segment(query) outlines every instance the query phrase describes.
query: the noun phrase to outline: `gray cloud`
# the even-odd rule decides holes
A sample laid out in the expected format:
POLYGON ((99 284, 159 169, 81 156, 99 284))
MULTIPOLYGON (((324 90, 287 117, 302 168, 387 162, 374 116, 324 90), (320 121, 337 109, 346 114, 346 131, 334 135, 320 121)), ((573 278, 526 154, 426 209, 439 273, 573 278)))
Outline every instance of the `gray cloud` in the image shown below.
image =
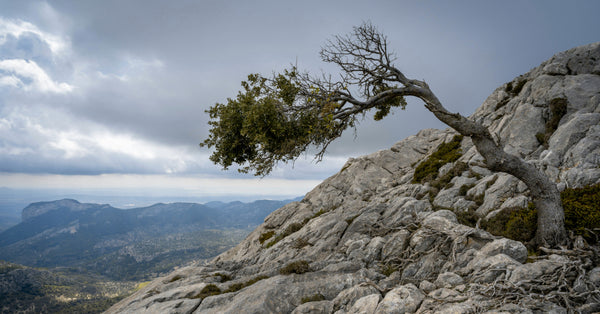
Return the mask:
MULTIPOLYGON (((452 110, 467 114, 472 112, 494 88, 535 66, 556 52, 596 40, 600 22, 596 17, 600 4, 595 1, 581 1, 574 5, 556 1, 451 2, 351 1, 234 1, 114 1, 14 1, 0 4, 0 19, 30 30, 16 34, 0 27, 0 60, 26 60, 0 66, 0 172, 84 174, 111 173, 164 173, 169 172, 238 176, 235 172, 222 173, 205 159, 209 153, 196 145, 207 135, 205 108, 236 95, 241 80, 253 72, 268 74, 297 61, 299 66, 312 71, 333 70, 318 60, 319 47, 332 35, 344 33, 364 21, 371 21, 387 34, 391 47, 397 52, 398 64, 408 75, 427 80, 442 100, 452 110), (58 42, 64 46, 58 51, 54 45, 58 42)), ((285 178, 322 178, 338 170, 346 158, 385 148, 425 127, 444 127, 416 101, 405 111, 398 111, 384 121, 376 123, 368 117, 359 125, 357 137, 350 131, 330 147, 330 161, 315 166, 300 160, 292 170, 290 165, 281 167, 273 175, 285 178)))

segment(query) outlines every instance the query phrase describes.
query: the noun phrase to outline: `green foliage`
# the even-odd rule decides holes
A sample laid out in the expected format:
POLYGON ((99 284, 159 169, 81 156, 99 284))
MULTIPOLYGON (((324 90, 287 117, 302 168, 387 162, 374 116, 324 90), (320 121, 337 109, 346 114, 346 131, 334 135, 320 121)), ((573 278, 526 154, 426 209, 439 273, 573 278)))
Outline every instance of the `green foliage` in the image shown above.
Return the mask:
POLYGON ((189 297, 192 299, 204 299, 207 297, 221 294, 222 292, 220 288, 213 284, 208 284, 197 294, 193 296, 189 297))
POLYGON ((297 238, 292 245, 293 247, 297 249, 301 249, 307 246, 312 245, 309 241, 304 238, 297 238))
POLYGON ((312 218, 315 218, 321 216, 323 214, 328 212, 328 210, 322 209, 319 210, 319 211, 312 216, 312 218))
POLYGON ((462 156, 461 153, 460 144, 463 138, 463 135, 455 135, 453 139, 450 142, 441 144, 434 153, 433 153, 416 167, 412 183, 423 183, 432 181, 437 178, 439 169, 444 165, 450 162, 453 162, 457 160, 462 156))
POLYGON ((259 238, 259 242, 262 244, 267 240, 272 238, 275 234, 275 232, 274 230, 270 230, 270 231, 265 232, 260 235, 259 238))
MULTIPOLYGON (((400 96, 396 96, 391 98, 385 102, 375 106, 376 112, 374 115, 374 120, 379 121, 386 117, 389 114, 392 107, 399 107, 403 110, 405 109, 407 104, 405 98, 400 96)), ((376 94, 398 87, 396 86, 388 86, 387 84, 379 82, 380 83, 373 86, 372 94, 376 94)))
POLYGON ((259 177, 270 173, 277 161, 287 162, 295 159, 311 145, 318 147, 325 147, 342 133, 349 125, 333 120, 331 113, 337 108, 337 104, 323 100, 316 106, 299 110, 293 109, 300 90, 296 70, 292 69, 276 76, 271 80, 256 74, 249 75, 248 80, 242 82, 243 89, 235 99, 228 99, 226 104, 217 103, 206 112, 210 115, 209 125, 211 126, 209 137, 199 145, 216 148, 209 159, 227 170, 233 163, 243 166, 237 170, 245 173, 252 172, 259 177))
POLYGON ((600 184, 596 184, 591 186, 574 189, 566 189, 561 193, 561 197, 565 214, 565 226, 568 230, 572 230, 575 234, 584 236, 589 241, 597 242, 599 240, 594 237, 592 231, 600 227, 600 184))
POLYGON ((475 184, 464 184, 466 185, 462 185, 459 189, 459 195, 462 196, 466 196, 466 195, 468 191, 469 190, 475 186, 475 184))
POLYGON ((266 247, 268 248, 274 245, 281 240, 286 237, 300 230, 307 222, 307 220, 303 221, 305 222, 300 223, 296 222, 289 225, 288 226, 282 233, 276 236, 273 240, 268 243, 267 243, 266 247))
POLYGON ((304 303, 321 301, 326 300, 325 296, 319 293, 317 293, 311 296, 301 298, 301 303, 304 304, 304 303))
POLYGON ((304 260, 300 260, 298 261, 292 262, 288 264, 279 270, 279 273, 283 275, 296 274, 301 274, 312 271, 311 270, 308 262, 304 260))
POLYGON ((450 182, 454 177, 459 176, 465 171, 468 170, 468 165, 463 162, 458 162, 443 175, 432 181, 431 182, 431 186, 437 189, 450 188, 451 183, 450 182))
POLYGON ((229 286, 223 293, 235 292, 252 285, 257 282, 261 280, 269 278, 270 277, 264 276, 257 276, 245 282, 241 283, 236 283, 229 286))
POLYGON ((521 91, 524 86, 527 82, 523 77, 519 77, 517 80, 516 84, 513 86, 512 82, 507 83, 507 85, 505 89, 505 91, 514 95, 518 95, 521 91))
MULTIPOLYGON (((593 230, 600 228, 600 183, 587 187, 572 189, 565 189, 561 194, 562 204, 564 209, 566 229, 571 231, 575 234, 584 236, 588 241, 597 242, 598 239, 593 230)), ((491 219, 481 223, 482 228, 493 234, 524 242, 531 240, 535 235, 537 227, 537 211, 532 203, 529 203, 528 208, 508 208, 503 210, 491 219)))
POLYGON ((501 236, 515 240, 525 242, 530 241, 535 235, 537 227, 537 211, 534 207, 533 203, 529 203, 528 208, 508 208, 504 209, 490 219, 481 222, 481 227, 485 230, 495 235, 501 236))
POLYGON ((459 223, 467 226, 474 227, 475 227, 479 218, 472 209, 467 209, 469 210, 465 210, 455 211, 456 216, 459 223))
POLYGON ((229 275, 220 273, 217 273, 213 275, 216 276, 220 277, 220 281, 221 283, 226 282, 232 280, 232 277, 229 275))

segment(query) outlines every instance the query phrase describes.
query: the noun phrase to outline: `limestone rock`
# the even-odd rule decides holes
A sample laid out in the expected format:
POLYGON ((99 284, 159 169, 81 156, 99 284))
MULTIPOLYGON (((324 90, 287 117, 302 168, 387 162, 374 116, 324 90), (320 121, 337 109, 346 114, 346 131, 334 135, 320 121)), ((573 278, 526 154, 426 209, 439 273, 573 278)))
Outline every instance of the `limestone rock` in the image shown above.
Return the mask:
POLYGON ((401 286, 387 293, 376 309, 375 313, 379 314, 398 313, 415 313, 419 307, 424 298, 424 294, 415 286, 412 283, 407 285, 401 286))
MULTIPOLYGON (((398 142, 389 149, 350 159, 338 173, 325 180, 306 195, 302 201, 291 203, 275 211, 239 245, 203 265, 190 265, 152 283, 112 307, 107 313, 472 313, 504 313, 565 312, 563 297, 551 297, 554 292, 574 291, 579 297, 572 299, 573 311, 600 312, 600 268, 592 258, 578 260, 573 255, 540 257, 526 264, 528 251, 522 243, 494 236, 476 227, 463 225, 465 215, 474 214, 477 219, 494 216, 502 208, 525 207, 531 198, 524 183, 507 174, 490 172, 469 137, 461 142, 462 157, 457 161, 469 165, 469 170, 459 173, 439 191, 429 183, 421 184, 412 183, 416 165, 434 152, 441 143, 450 141, 456 133, 452 129, 441 130, 427 129, 398 142), (544 293, 524 294, 535 283, 542 283, 549 278, 563 278, 571 285, 566 289, 550 282, 536 287, 544 293), (201 295, 201 290, 213 283, 222 292, 212 296, 201 295), (229 274, 234 280, 221 283, 215 273, 229 274), (295 262, 308 267, 291 267, 285 275, 279 272, 295 262), (510 298, 504 298, 503 293, 510 293, 510 298), (579 278, 576 271, 585 271, 579 278)), ((491 94, 470 118, 483 124, 506 150, 518 155, 548 175, 561 189, 600 183, 600 42, 560 53, 528 72, 501 86, 491 94), (567 99, 567 111, 550 137, 546 147, 538 142, 536 134, 545 132, 550 113, 549 104, 555 98, 567 99)), ((448 172, 454 164, 446 164, 439 173, 448 172)))

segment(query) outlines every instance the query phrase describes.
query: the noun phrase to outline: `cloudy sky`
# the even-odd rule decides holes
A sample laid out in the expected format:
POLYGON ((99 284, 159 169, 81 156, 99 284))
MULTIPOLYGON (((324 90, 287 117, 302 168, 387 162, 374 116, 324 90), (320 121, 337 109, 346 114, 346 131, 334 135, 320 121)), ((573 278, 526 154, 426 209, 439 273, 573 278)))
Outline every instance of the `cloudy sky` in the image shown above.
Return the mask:
POLYGON ((334 34, 343 34, 365 21, 370 21, 388 36, 390 45, 399 57, 398 65, 408 76, 426 80, 449 109, 469 115, 499 85, 532 68, 559 51, 600 40, 600 1, 364 1, 234 1, 212 0, 180 1, 129 0, 101 1, 56 1, 0 0, 0 187, 85 189, 118 188, 144 190, 179 190, 198 195, 302 195, 325 178, 337 172, 348 158, 383 149, 423 128, 443 126, 417 102, 409 102, 408 110, 397 112, 378 124, 366 118, 360 125, 357 134, 350 132, 333 144, 324 162, 314 164, 311 154, 292 165, 282 165, 268 177, 260 180, 233 170, 223 171, 208 160, 209 151, 198 146, 208 133, 206 108, 234 96, 248 73, 269 74, 295 63, 302 69, 315 72, 335 70, 319 61, 319 48, 334 34))

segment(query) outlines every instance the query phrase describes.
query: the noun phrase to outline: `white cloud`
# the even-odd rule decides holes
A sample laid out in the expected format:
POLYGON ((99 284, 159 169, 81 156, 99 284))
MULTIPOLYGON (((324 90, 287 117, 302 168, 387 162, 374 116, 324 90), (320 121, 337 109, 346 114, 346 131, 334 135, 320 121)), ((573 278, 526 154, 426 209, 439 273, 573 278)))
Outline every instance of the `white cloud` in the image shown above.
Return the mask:
POLYGON ((144 175, 134 174, 73 175, 24 174, 20 173, 0 173, 0 181, 3 186, 13 188, 42 189, 117 189, 141 189, 161 193, 177 190, 180 195, 200 197, 209 196, 255 196, 259 195, 282 196, 299 196, 308 192, 319 184, 321 180, 290 180, 269 178, 259 179, 255 178, 247 179, 232 179, 203 176, 144 175))
POLYGON ((54 82, 46 72, 33 60, 14 59, 0 60, 0 85, 23 88, 26 91, 33 91, 60 93, 67 93, 73 91, 73 86, 66 83, 60 83, 54 82))
POLYGON ((43 164, 59 166, 63 169, 89 169, 88 171, 97 173, 121 171, 131 172, 178 173, 199 168, 198 155, 183 147, 163 145, 138 138, 128 133, 119 133, 103 126, 89 121, 82 121, 62 111, 49 108, 31 107, 33 108, 22 107, 4 111, 5 116, 0 119, 0 157, 5 156, 3 171, 8 171, 12 163, 14 169, 26 168, 31 159, 43 164))
POLYGON ((70 45, 69 41, 67 39, 42 31, 36 26, 28 22, 17 19, 18 20, 8 19, 4 19, 0 16, 0 45, 4 44, 9 36, 19 37, 27 33, 32 33, 40 37, 43 41, 47 43, 49 47, 54 54, 59 54, 67 50, 70 45))

